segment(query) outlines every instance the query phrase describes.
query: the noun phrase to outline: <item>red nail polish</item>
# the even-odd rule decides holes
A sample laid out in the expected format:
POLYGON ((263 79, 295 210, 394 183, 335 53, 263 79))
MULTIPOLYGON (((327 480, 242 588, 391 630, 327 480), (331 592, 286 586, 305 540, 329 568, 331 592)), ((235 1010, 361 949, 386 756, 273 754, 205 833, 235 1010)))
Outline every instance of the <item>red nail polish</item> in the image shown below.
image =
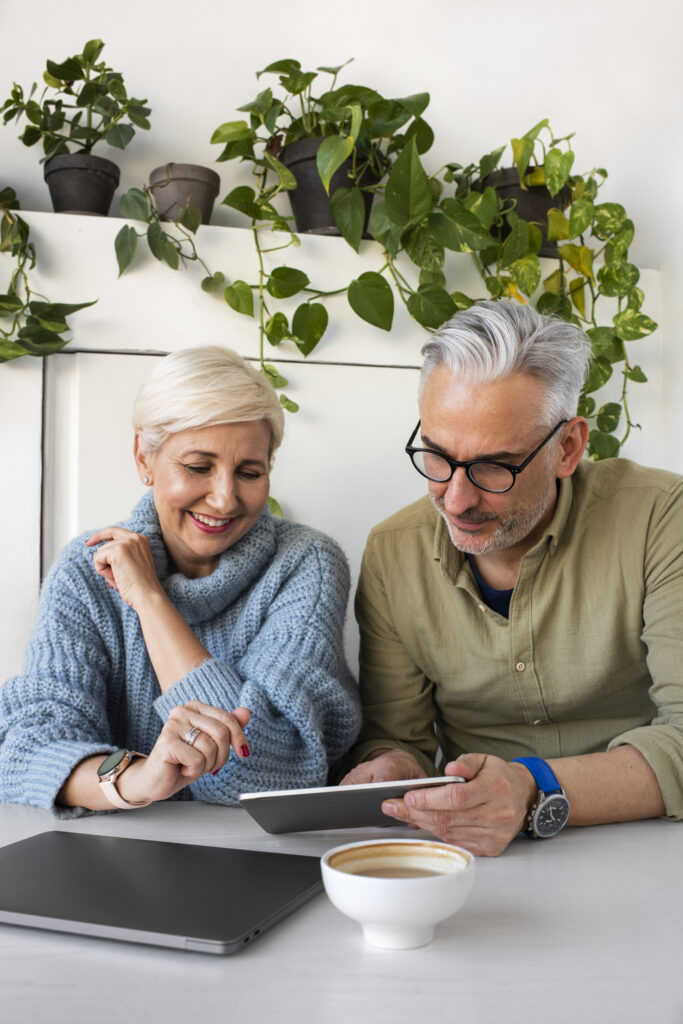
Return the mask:
POLYGON ((212 777, 213 776, 215 776, 219 773, 220 769, 217 769, 211 772, 212 777))
POLYGON ((249 756, 250 752, 248 746, 244 745, 243 745, 240 751, 241 755, 245 758, 249 756))

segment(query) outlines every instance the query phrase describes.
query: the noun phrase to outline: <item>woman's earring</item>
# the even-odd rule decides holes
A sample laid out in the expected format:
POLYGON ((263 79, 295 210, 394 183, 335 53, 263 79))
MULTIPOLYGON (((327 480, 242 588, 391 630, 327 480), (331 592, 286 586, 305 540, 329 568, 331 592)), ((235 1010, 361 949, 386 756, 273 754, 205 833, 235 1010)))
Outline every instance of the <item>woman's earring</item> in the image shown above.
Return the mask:
POLYGON ((148 476, 144 476, 143 479, 143 483, 146 485, 148 485, 150 481, 148 476))

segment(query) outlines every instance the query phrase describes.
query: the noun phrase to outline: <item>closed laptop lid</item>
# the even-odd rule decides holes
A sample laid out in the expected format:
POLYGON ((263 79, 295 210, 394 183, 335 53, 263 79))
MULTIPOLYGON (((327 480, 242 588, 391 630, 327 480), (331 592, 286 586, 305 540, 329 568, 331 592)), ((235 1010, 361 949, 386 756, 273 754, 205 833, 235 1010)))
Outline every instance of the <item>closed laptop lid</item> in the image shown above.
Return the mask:
POLYGON ((0 923, 12 924, 219 954, 236 952, 322 889, 319 858, 155 841, 52 831, 0 848, 0 923))

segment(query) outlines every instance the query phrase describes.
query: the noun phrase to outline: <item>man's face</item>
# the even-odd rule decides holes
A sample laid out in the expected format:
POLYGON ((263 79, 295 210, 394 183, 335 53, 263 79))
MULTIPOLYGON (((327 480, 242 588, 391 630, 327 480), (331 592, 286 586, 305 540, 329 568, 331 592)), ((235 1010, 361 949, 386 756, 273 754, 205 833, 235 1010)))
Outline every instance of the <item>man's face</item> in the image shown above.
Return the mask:
MULTIPOLYGON (((545 394, 542 385, 530 375, 520 374, 489 384, 476 386, 452 375, 443 364, 432 371, 424 387, 420 409, 422 447, 435 449, 459 461, 488 459, 513 465, 520 464, 543 439, 552 425, 543 416, 545 394)), ((557 494, 556 472, 561 450, 559 438, 553 438, 517 477, 512 490, 501 494, 487 492, 474 486, 463 468, 456 469, 451 480, 445 483, 429 482, 429 495, 446 522, 453 543, 460 550, 475 556, 505 549, 520 556, 537 542, 552 516, 557 494)))

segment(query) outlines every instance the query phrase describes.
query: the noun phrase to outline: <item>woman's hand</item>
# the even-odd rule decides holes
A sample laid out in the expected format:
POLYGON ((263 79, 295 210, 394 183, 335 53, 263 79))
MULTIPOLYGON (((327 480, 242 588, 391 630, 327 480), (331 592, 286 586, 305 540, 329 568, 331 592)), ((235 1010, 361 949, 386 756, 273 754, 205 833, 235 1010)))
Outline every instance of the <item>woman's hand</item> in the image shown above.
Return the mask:
POLYGON ((249 756, 249 745, 243 730, 250 718, 250 711, 242 706, 231 712, 196 701, 192 701, 184 705, 173 708, 148 758, 135 760, 117 781, 117 788, 122 798, 131 803, 139 803, 166 799, 209 772, 215 775, 228 761, 231 747, 241 760, 249 756), (200 730, 191 746, 185 738, 193 728, 200 730))
POLYGON ((148 537, 120 527, 112 526, 98 531, 85 541, 86 546, 102 545, 94 552, 93 562, 95 570, 106 582, 109 586, 118 591, 124 602, 139 613, 146 597, 154 593, 164 593, 158 578, 148 537))

